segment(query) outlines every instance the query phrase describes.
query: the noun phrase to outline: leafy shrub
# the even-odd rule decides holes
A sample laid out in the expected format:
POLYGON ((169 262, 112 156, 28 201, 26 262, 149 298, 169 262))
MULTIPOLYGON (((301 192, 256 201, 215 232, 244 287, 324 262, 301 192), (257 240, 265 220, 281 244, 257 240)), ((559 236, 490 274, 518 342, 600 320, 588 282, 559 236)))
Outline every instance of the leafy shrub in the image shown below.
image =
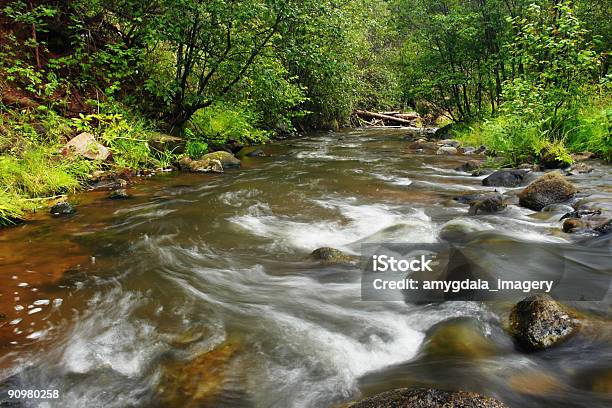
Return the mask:
POLYGON ((209 107, 198 110, 189 121, 186 129, 202 141, 215 144, 224 144, 231 140, 234 140, 242 144, 258 144, 267 142, 271 136, 270 132, 258 129, 255 127, 259 122, 259 116, 251 110, 239 105, 230 106, 226 103, 216 103, 209 107))

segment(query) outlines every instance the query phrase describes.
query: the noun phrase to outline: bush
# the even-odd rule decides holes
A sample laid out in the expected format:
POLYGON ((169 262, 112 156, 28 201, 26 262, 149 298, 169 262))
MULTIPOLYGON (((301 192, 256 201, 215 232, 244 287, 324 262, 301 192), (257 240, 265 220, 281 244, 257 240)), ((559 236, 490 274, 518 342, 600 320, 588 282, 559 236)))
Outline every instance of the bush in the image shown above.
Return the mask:
POLYGON ((198 110, 191 118, 186 127, 185 134, 189 136, 194 135, 190 138, 211 144, 224 144, 231 140, 235 141, 242 144, 259 144, 264 143, 269 140, 272 132, 257 129, 256 126, 259 122, 259 118, 257 114, 250 110, 239 105, 230 106, 226 103, 216 103, 209 107, 198 110))

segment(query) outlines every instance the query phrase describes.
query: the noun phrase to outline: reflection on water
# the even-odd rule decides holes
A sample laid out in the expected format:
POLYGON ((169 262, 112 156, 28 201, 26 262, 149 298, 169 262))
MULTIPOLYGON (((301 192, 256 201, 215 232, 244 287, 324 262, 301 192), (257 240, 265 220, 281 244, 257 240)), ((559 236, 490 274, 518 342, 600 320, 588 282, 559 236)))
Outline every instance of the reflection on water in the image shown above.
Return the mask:
MULTIPOLYGON (((35 222, 0 232, 0 379, 1 389, 59 389, 62 400, 48 402, 48 406, 327 407, 395 387, 419 385, 469 389, 495 396, 513 406, 605 407, 610 403, 612 349, 609 329, 610 301, 571 304, 599 320, 593 329, 548 352, 532 354, 519 353, 501 327, 511 303, 447 302, 433 305, 361 301, 360 271, 350 266, 316 265, 304 258, 315 248, 329 245, 357 255, 363 242, 436 242, 441 239, 492 242, 504 236, 504 251, 520 257, 520 244, 568 246, 571 237, 559 232, 558 214, 539 214, 514 206, 497 215, 468 216, 467 207, 451 200, 457 194, 493 189, 481 187, 479 179, 451 170, 462 162, 460 158, 410 154, 399 130, 366 130, 329 134, 288 141, 264 147, 269 157, 245 158, 242 169, 219 175, 178 175, 155 178, 134 188, 133 199, 117 203, 95 194, 82 194, 76 215, 67 219, 49 219, 41 214, 35 222)), ((611 168, 599 165, 594 173, 575 177, 582 191, 593 195, 583 199, 612 207, 611 168)), ((611 254, 595 250, 588 259, 580 252, 570 254, 573 260, 591 270, 609 273, 611 254)), ((506 276, 514 271, 496 270, 506 276)))

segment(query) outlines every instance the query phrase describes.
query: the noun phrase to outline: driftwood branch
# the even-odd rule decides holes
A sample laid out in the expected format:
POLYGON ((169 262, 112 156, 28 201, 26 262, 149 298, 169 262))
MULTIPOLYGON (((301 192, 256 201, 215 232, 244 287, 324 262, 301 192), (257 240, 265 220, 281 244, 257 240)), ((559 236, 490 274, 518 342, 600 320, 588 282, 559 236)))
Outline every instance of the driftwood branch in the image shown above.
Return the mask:
POLYGON ((354 112, 361 117, 379 119, 385 121, 394 122, 400 124, 411 126, 414 125, 414 120, 417 119, 418 115, 406 114, 398 114, 395 116, 384 114, 371 112, 367 111, 358 110, 354 112), (407 118, 413 118, 411 119, 407 118))

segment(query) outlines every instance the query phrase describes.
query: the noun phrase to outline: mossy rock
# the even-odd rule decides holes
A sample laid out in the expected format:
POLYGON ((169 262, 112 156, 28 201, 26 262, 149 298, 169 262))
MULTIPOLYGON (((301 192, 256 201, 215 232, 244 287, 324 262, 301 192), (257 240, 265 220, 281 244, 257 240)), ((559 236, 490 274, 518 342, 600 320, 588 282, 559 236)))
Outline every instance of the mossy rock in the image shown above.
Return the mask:
POLYGON ((463 408, 507 408, 507 406, 498 400, 472 392, 460 391, 449 391, 427 388, 420 388, 414 389, 402 388, 379 394, 348 405, 349 408, 448 408, 452 407, 463 408))
POLYGON ((213 159, 217 160, 222 164, 223 168, 234 167, 239 167, 241 163, 239 159, 238 159, 231 153, 224 151, 218 151, 206 154, 197 160, 200 161, 209 159, 213 159))
POLYGON ((345 264, 354 263, 355 261, 354 257, 347 255, 341 251, 330 247, 324 247, 314 250, 310 255, 311 259, 325 263, 332 264, 345 264))
POLYGON ((576 332, 579 328, 577 320, 560 304, 547 294, 538 294, 526 298, 513 307, 509 320, 510 325, 509 330, 511 334, 519 345, 527 351, 535 351, 545 349, 558 344, 564 341, 576 332))
POLYGON ((224 171, 223 166, 219 160, 210 158, 203 158, 199 160, 193 160, 188 157, 183 157, 179 162, 179 166, 183 171, 187 171, 195 173, 206 173, 210 172, 217 173, 223 173, 224 171))
POLYGON ((578 192, 573 184, 566 180, 564 176, 557 172, 552 172, 544 175, 539 178, 523 190, 519 195, 519 204, 524 207, 537 211, 541 210, 545 207, 551 204, 562 203, 572 198, 578 192))
POLYGON ((507 206, 503 199, 502 194, 493 194, 479 200, 473 201, 470 205, 469 213, 472 215, 476 215, 479 213, 495 213, 504 210, 507 206))

